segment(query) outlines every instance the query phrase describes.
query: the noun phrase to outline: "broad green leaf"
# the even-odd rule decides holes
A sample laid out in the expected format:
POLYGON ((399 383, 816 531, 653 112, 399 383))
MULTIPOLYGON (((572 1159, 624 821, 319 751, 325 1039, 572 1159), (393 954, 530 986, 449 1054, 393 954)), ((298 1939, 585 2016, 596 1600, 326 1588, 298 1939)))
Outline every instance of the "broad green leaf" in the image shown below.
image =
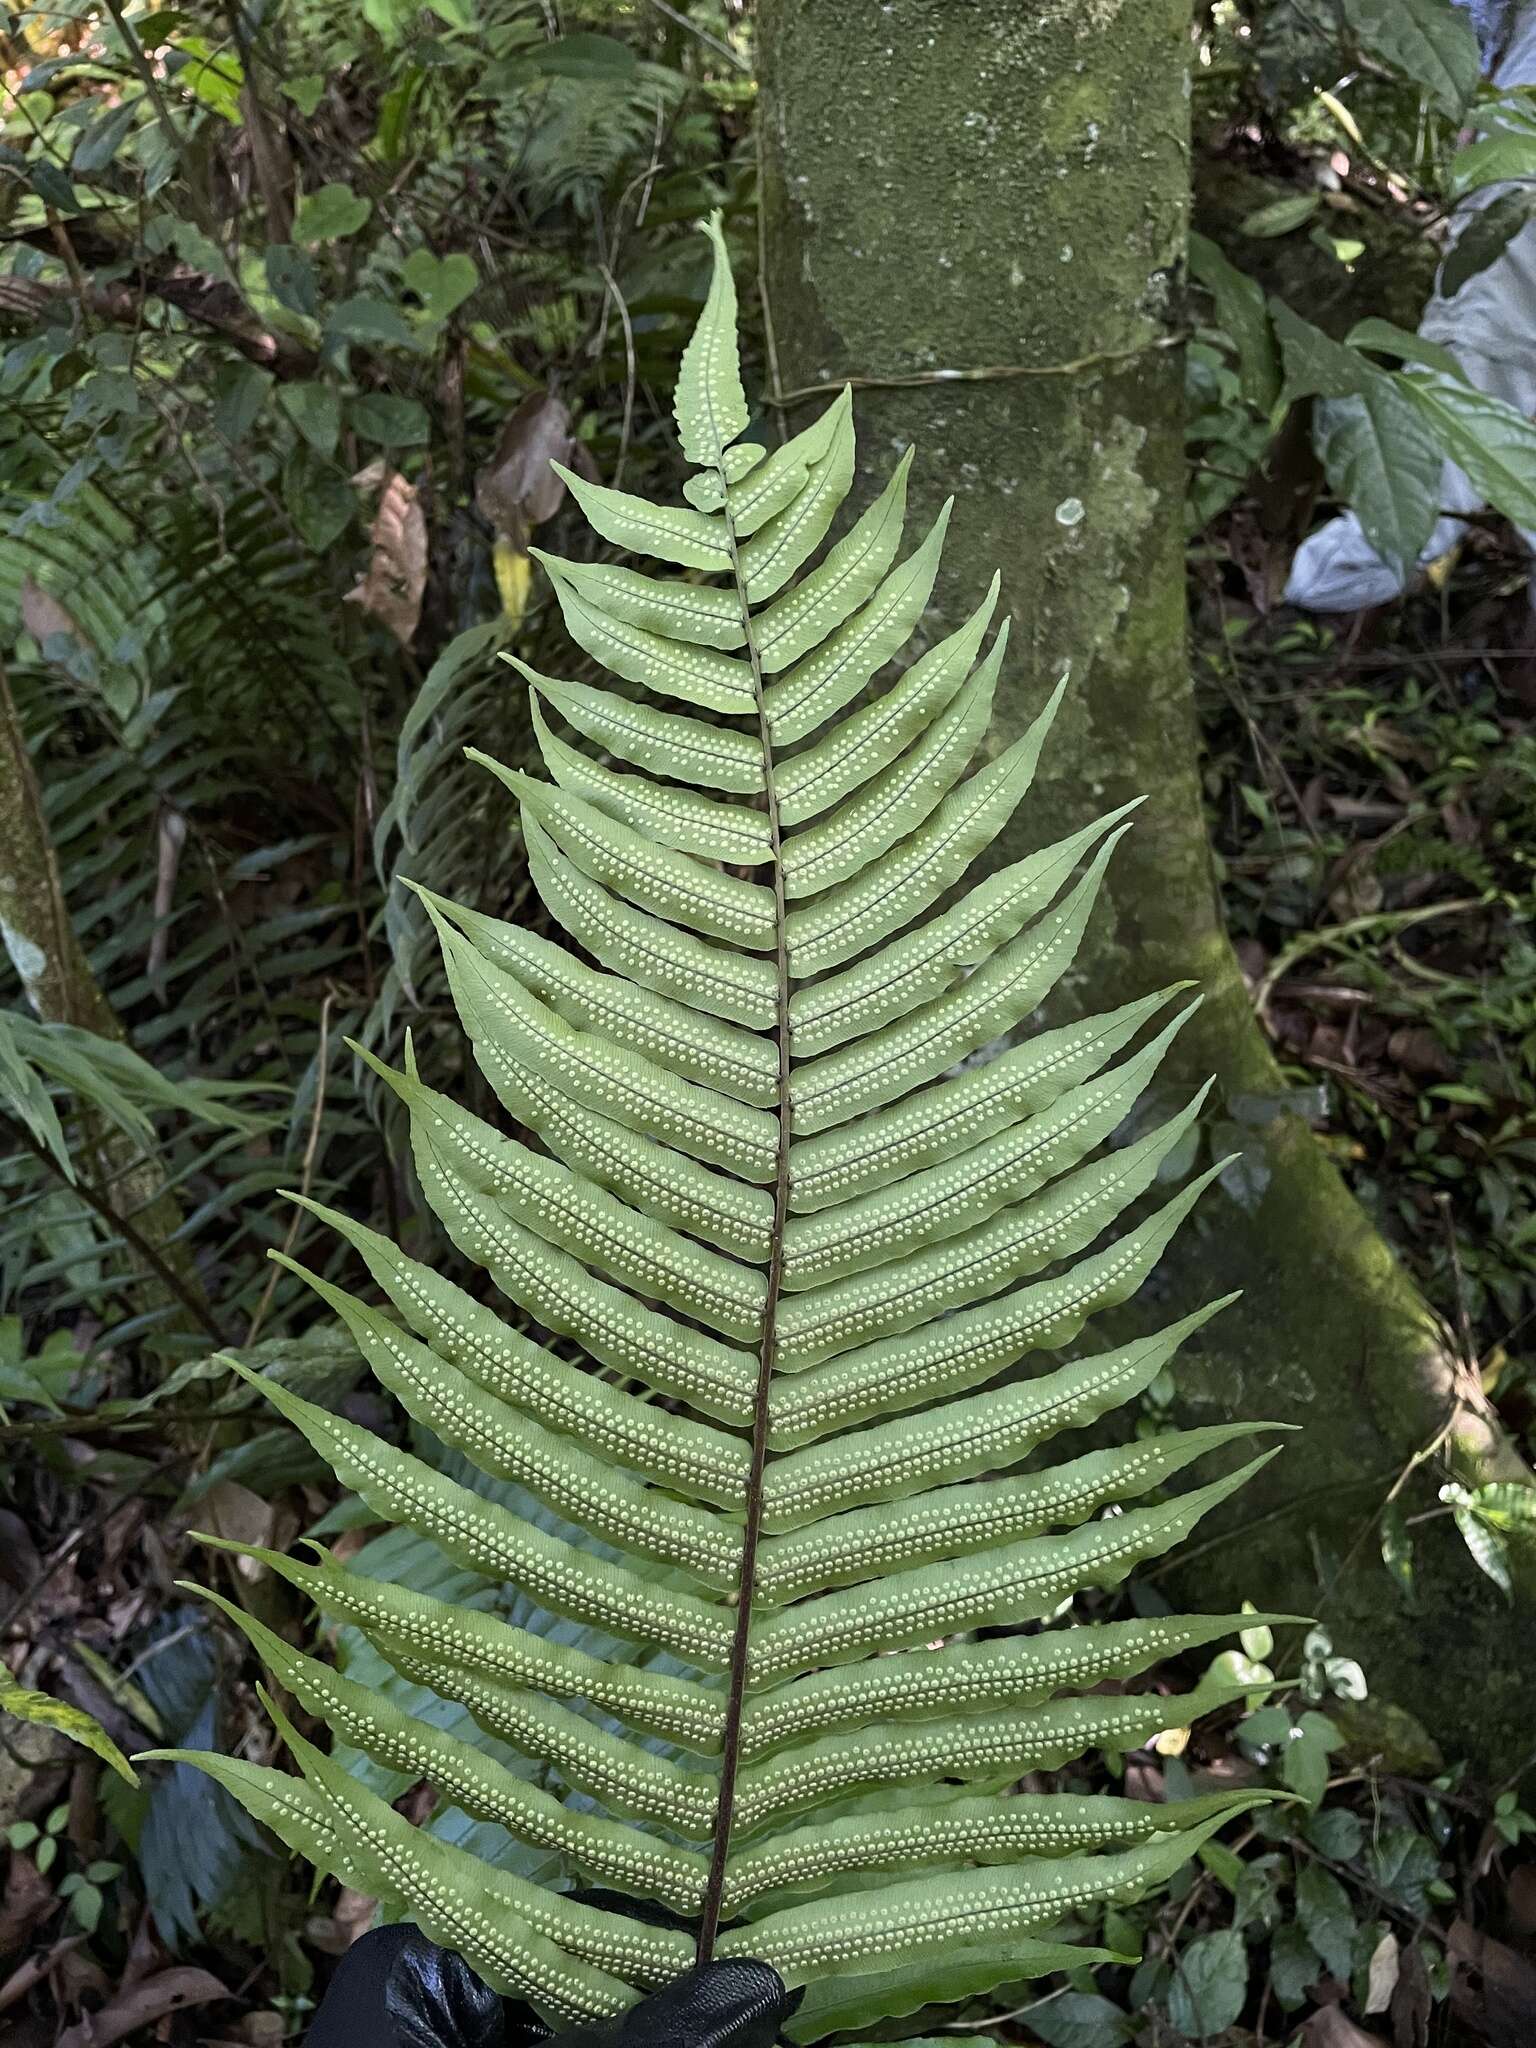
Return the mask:
POLYGON ((70 159, 71 169, 76 176, 88 179, 109 166, 126 139, 145 102, 143 93, 126 94, 116 105, 102 107, 81 130, 70 159))
POLYGON ((302 197, 296 209, 293 234, 296 242, 311 246, 352 236, 365 225, 372 212, 372 202, 343 183, 328 183, 302 197))
POLYGON ((1312 218, 1321 204, 1320 194, 1314 192, 1278 199, 1248 214, 1240 224, 1240 231, 1253 239, 1273 239, 1292 232, 1312 218))
POLYGON ((275 383, 272 375, 251 363, 231 362, 221 366, 215 384, 214 423, 219 435, 236 445, 243 440, 258 416, 275 383))
MULTIPOLYGON (((1536 194, 1526 188, 1503 192, 1467 220, 1442 264, 1439 283, 1443 297, 1455 297, 1467 283, 1497 262, 1513 239, 1536 218, 1536 194)), ((1536 170, 1536 140, 1532 143, 1532 165, 1536 170)))
POLYGON ((418 401, 382 393, 367 393, 353 398, 348 402, 347 415, 349 423, 365 441, 388 447, 421 445, 429 439, 430 426, 426 410, 418 401))
POLYGON ((284 467, 282 482, 283 501, 305 541, 318 553, 331 546, 352 519, 357 509, 356 495, 338 470, 307 445, 297 448, 284 467))
POLYGON ((421 301, 424 314, 434 322, 445 320, 474 293, 480 282, 478 270, 472 259, 461 251, 453 251, 440 258, 424 247, 413 251, 402 266, 402 281, 421 301))
MULTIPOLYGON (((1119 1959, 1108 1952, 1074 1943, 1016 1939, 987 1942, 956 1942, 945 1957, 858 1975, 847 1973, 815 1982, 783 2031, 792 2043, 809 2043, 859 2027, 906 2015, 934 2003, 957 2004, 1005 1986, 1024 1984, 1060 1969, 1089 1968, 1119 1959)), ((938 2048, 938 2038, 952 2045, 954 2036, 914 2039, 909 2048, 938 2048)))
POLYGON ((1369 54, 1389 64, 1410 84, 1426 91, 1450 121, 1461 120, 1483 77, 1483 59, 1470 15, 1443 0, 1343 0, 1343 16, 1369 54))
POLYGON ((177 36, 171 75, 177 85, 228 122, 238 125, 242 119, 241 94, 245 79, 244 69, 238 57, 227 45, 222 36, 216 44, 203 36, 182 34, 177 36))
POLYGON ((1345 20, 1364 49, 1429 95, 1451 121, 1461 120, 1480 83, 1482 68, 1478 41, 1469 16, 1443 0, 1342 0, 1345 20))
POLYGON ((1452 196, 1461 197, 1489 185, 1527 179, 1536 174, 1536 132, 1523 125, 1518 126, 1501 123, 1460 150, 1451 161, 1448 181, 1452 196))
POLYGON ((1467 1504, 1483 1519, 1498 1528, 1528 1540, 1536 1540, 1536 1486, 1512 1481, 1494 1481, 1472 1490, 1467 1504))
POLYGON ((1463 469, 1487 502, 1521 527, 1536 527, 1536 425, 1512 406, 1460 380, 1432 372, 1409 371, 1399 383, 1423 427, 1442 452, 1463 469))
POLYGON ((326 322, 328 335, 335 339, 360 342, 366 345, 409 348, 416 344, 412 331, 392 304, 370 295, 360 294, 345 299, 330 309, 326 322))
POLYGON ((1349 1895, 1337 1878, 1310 1860, 1304 1860, 1296 1876, 1296 1916, 1317 1956, 1331 1974, 1348 1983, 1351 1974, 1355 1916, 1349 1895))
POLYGON ((279 88, 286 97, 292 100, 306 119, 313 117, 325 93, 326 81, 323 74, 307 73, 281 79, 279 88))
POLYGON ((1133 2038, 1134 2021, 1111 2000, 1096 1993, 1070 1991, 1041 2001, 1029 2015, 1032 2029, 1047 2048, 1115 2048, 1133 2038))
POLYGON ((538 46, 529 61, 534 69, 546 75, 598 82, 627 81, 636 69, 636 57, 628 44, 616 38, 590 32, 573 32, 554 37, 538 46))
POLYGON ((1386 320, 1372 316, 1356 322, 1345 338, 1350 348, 1383 354, 1394 361, 1442 372, 1451 378, 1465 380, 1465 370, 1450 350, 1418 333, 1403 329, 1386 320))
POLYGON ((1190 235, 1190 267, 1192 276, 1213 295, 1217 324, 1231 336, 1237 352, 1239 381, 1245 398, 1260 411, 1268 413, 1278 396, 1280 379, 1277 352, 1262 287, 1231 264, 1214 242, 1199 234, 1190 235))
POLYGON ((299 315, 312 318, 318 316, 320 306, 319 283, 312 262, 304 252, 287 243, 271 243, 265 251, 264 266, 269 287, 280 305, 299 315))
POLYGON ((1234 1929, 1225 1929, 1196 1937, 1179 1951, 1168 1999, 1168 2016, 1171 2024, 1190 2040, 1203 2041, 1221 2034, 1238 2020, 1248 1996, 1248 1960, 1242 1934, 1234 1929))
POLYGON ((1360 396, 1324 401, 1314 418, 1314 444, 1331 489, 1357 513, 1367 538, 1380 556, 1404 577, 1422 550, 1439 515, 1444 457, 1396 383, 1383 375, 1374 379, 1360 396))
POLYGON ((1288 400, 1315 395, 1325 400, 1314 422, 1314 441, 1331 485, 1355 510, 1372 545, 1401 574, 1414 562, 1439 514, 1443 439, 1435 434, 1414 402, 1411 380, 1379 370, 1355 347, 1336 342, 1276 302, 1273 317, 1282 342, 1288 400))
POLYGON ((313 381, 298 381, 279 386, 279 402, 309 446, 322 456, 330 456, 335 452, 340 435, 341 411, 339 396, 331 385, 313 381))

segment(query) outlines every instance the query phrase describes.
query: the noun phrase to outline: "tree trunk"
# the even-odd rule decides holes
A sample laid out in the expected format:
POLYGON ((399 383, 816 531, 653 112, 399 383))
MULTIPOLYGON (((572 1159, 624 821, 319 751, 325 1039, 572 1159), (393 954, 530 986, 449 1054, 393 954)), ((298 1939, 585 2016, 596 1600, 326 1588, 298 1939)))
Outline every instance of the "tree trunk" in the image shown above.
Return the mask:
POLYGON ((1206 992, 1153 1110, 1215 1071, 1203 1146, 1238 1158, 1209 1193, 1135 1311, 1144 1325, 1236 1286, 1246 1292, 1182 1358, 1179 1396, 1190 1422, 1261 1416, 1306 1425, 1171 1588, 1207 1608, 1240 1599, 1320 1617, 1380 1694, 1418 1714, 1451 1752, 1497 1767, 1530 1743, 1516 1631, 1536 1646, 1529 1609, 1515 1619, 1440 1518, 1422 1534, 1418 1612, 1405 1608, 1380 1560, 1375 1518, 1403 1468, 1450 1424, 1439 1459, 1426 1459, 1401 1497, 1410 1510, 1433 1504, 1446 1459, 1468 1481, 1527 1476, 1438 1325, 1299 1117, 1256 1022, 1220 917, 1203 823, 1196 725, 1184 635, 1181 298, 1189 184, 1187 0, 761 0, 764 287, 771 360, 792 426, 801 423, 804 390, 853 378, 870 476, 913 441, 916 531, 951 490, 958 495, 932 631, 956 625, 1000 567, 1015 649, 998 695, 997 745, 1017 734, 1065 667, 1074 681, 1018 829, 1036 845, 1141 792, 1149 797, 1112 866, 1093 934, 1063 998, 1079 1014, 1188 976, 1206 992))
MULTIPOLYGON (((0 668, 0 935, 32 1010, 44 1022, 70 1025, 119 1042, 126 1034, 95 976, 70 919, 37 779, 7 677, 0 668)), ((171 1312, 161 1323, 171 1329, 189 1328, 188 1309, 204 1299, 189 1249, 174 1238, 184 1219, 157 1160, 140 1158, 136 1141, 81 1102, 76 1165, 113 1211, 149 1243, 180 1283, 180 1300, 130 1246, 131 1300, 140 1312, 171 1312)))

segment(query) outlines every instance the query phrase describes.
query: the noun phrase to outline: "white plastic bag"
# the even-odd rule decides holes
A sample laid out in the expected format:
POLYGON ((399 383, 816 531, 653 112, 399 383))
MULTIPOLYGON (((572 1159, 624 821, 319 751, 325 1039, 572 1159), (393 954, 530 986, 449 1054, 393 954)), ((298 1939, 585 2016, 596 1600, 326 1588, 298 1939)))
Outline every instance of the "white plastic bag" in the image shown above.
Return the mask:
MULTIPOLYGON (((1441 297, 1438 284, 1420 323, 1419 334, 1451 351, 1473 384, 1528 415, 1536 414, 1536 221, 1517 233, 1493 263, 1469 280, 1453 298, 1441 297)), ((1344 513, 1307 538, 1295 556, 1284 595, 1287 603, 1318 612, 1353 611, 1387 602, 1403 593, 1404 581, 1370 546, 1354 513, 1344 513)), ((1493 82, 1502 86, 1536 83, 1536 3, 1502 8, 1493 0, 1471 7, 1486 55, 1494 56, 1493 82)), ((1447 462, 1442 478, 1439 501, 1446 515, 1480 510, 1484 502, 1462 470, 1447 462)), ((1418 559, 1421 567, 1435 561, 1453 545, 1464 526, 1452 515, 1439 519, 1418 559)), ((1459 210, 1451 246, 1473 214, 1512 188, 1498 183, 1479 190, 1459 210)), ((1536 534, 1526 533, 1527 543, 1536 551, 1536 534)))

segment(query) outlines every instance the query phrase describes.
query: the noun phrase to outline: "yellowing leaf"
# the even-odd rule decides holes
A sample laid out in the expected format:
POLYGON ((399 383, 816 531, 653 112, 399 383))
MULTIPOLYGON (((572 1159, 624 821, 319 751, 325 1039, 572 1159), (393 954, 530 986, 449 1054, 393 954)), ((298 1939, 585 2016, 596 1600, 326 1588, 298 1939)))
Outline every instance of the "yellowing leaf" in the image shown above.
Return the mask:
POLYGON ((0 1711, 30 1724, 52 1728, 95 1753, 131 1786, 137 1786, 138 1778, 130 1763, 94 1717, 77 1707, 45 1693, 20 1687, 4 1666, 0 1664, 0 1711))

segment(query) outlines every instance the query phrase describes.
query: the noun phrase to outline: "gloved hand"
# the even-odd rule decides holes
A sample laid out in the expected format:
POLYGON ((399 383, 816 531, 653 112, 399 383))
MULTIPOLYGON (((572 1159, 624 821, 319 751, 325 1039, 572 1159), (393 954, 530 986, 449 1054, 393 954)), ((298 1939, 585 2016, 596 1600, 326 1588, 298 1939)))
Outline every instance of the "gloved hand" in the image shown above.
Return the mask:
POLYGON ((551 2037, 528 2007, 501 1998, 458 1956, 437 1946, 413 1927, 402 1923, 378 1928, 361 1937, 341 1960, 310 2028, 305 2048, 531 2048, 548 2040, 549 2048, 770 2048, 781 2022, 795 2004, 772 1966, 748 1959, 717 1960, 694 1968, 613 2020, 579 2026, 551 2037))

